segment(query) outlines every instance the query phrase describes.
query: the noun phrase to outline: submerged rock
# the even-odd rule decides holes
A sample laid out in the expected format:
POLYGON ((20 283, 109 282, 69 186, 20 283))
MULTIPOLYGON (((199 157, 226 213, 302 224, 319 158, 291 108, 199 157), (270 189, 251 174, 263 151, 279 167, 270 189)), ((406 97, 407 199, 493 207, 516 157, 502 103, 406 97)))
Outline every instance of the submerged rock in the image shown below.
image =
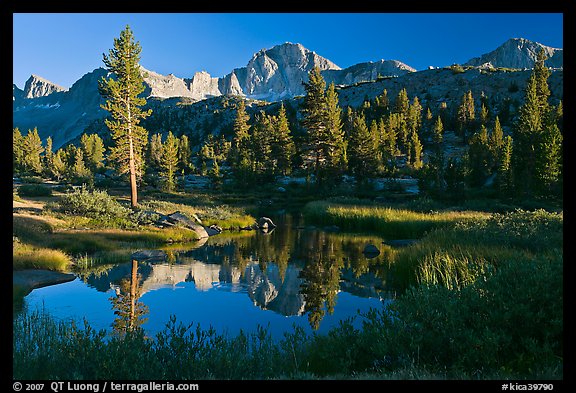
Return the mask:
POLYGON ((131 259, 134 260, 149 260, 162 261, 166 259, 167 255, 164 251, 160 250, 140 250, 131 254, 131 259))
POLYGON ((364 255, 368 258, 373 258, 377 257, 380 253, 380 251, 375 245, 371 244, 367 244, 364 249, 363 251, 364 255))

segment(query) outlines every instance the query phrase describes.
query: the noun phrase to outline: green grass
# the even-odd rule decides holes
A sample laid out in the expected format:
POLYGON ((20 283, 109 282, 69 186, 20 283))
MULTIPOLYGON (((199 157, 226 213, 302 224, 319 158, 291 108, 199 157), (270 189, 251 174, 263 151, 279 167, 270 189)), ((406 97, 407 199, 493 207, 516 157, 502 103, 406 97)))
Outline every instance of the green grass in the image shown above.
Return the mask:
POLYGON ((336 225, 345 230, 359 232, 375 233, 388 238, 399 239, 405 238, 410 239, 422 237, 427 232, 436 228, 452 225, 459 221, 487 218, 489 214, 475 211, 443 211, 424 213, 411 210, 371 205, 362 205, 335 203, 324 201, 309 202, 305 207, 304 214, 307 222, 323 225, 336 225))
POLYGON ((16 242, 13 245, 13 270, 32 269, 42 269, 58 271, 66 271, 72 263, 72 258, 67 254, 59 250, 32 246, 24 243, 16 242))

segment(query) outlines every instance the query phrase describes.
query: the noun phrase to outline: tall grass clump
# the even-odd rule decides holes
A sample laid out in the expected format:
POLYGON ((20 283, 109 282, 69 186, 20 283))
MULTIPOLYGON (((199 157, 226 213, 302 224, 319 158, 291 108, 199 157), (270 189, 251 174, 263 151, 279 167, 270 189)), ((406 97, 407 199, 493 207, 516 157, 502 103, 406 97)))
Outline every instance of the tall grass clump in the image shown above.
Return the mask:
POLYGON ((13 270, 34 269, 42 269, 58 271, 66 271, 72 263, 72 258, 67 254, 59 250, 32 246, 16 240, 17 241, 13 241, 13 270))
POLYGON ((478 212, 459 212, 455 211, 422 213, 410 210, 379 206, 344 204, 336 204, 324 201, 315 201, 307 204, 304 209, 304 214, 307 221, 322 225, 336 225, 345 230, 359 232, 369 232, 392 238, 419 238, 432 229, 452 225, 459 221, 464 220, 478 219, 487 216, 487 214, 478 212))
POLYGON ((460 288, 472 282, 485 271, 497 268, 505 260, 524 260, 561 251, 563 246, 563 213, 554 213, 538 210, 532 212, 517 210, 509 213, 494 213, 487 219, 462 221, 449 228, 441 228, 430 232, 418 242, 398 252, 394 260, 393 269, 401 287, 417 284, 440 284, 450 288, 460 288))

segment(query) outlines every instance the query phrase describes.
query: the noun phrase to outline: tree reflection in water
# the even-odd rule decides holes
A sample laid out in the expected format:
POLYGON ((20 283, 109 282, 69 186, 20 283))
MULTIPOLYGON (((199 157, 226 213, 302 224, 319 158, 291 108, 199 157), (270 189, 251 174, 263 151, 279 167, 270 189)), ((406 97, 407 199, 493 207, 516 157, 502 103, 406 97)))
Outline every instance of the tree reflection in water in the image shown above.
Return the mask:
POLYGON ((142 329, 142 325, 147 319, 146 315, 149 313, 148 307, 142 302, 138 300, 141 295, 141 285, 139 285, 141 278, 138 272, 138 260, 132 260, 132 265, 130 277, 122 279, 116 291, 116 296, 112 296, 109 300, 111 301, 113 310, 116 317, 112 323, 112 327, 115 334, 122 336, 129 332, 133 332, 142 329))
POLYGON ((308 248, 306 266, 300 271, 300 276, 303 280, 301 287, 301 292, 305 301, 305 306, 304 310, 308 313, 308 320, 312 329, 317 330, 326 313, 333 314, 340 285, 340 278, 343 261, 335 251, 334 242, 330 241, 326 238, 324 233, 316 232, 314 237, 320 237, 323 239, 311 239, 315 247, 308 248))

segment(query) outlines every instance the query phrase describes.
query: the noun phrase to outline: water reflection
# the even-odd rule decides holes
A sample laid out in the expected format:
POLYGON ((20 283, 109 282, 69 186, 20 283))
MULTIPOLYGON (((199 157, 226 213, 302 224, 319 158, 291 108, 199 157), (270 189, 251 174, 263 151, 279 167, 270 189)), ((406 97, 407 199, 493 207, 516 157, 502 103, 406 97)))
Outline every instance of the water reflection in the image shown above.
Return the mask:
MULTIPOLYGON (((342 291, 366 298, 388 299, 393 295, 389 280, 389 262, 394 251, 378 237, 340 234, 313 229, 304 229, 288 215, 282 220, 275 220, 278 226, 275 230, 265 234, 258 231, 234 233, 225 233, 212 237, 203 245, 193 245, 188 248, 169 248, 152 258, 109 266, 104 273, 101 268, 98 272, 85 271, 79 276, 90 286, 104 292, 114 288, 117 294, 111 298, 115 315, 114 330, 121 334, 127 331, 140 328, 146 320, 148 307, 139 300, 144 294, 163 288, 177 288, 190 283, 198 293, 229 292, 248 297, 255 307, 285 316, 306 316, 311 327, 317 330, 326 315, 332 315, 337 307, 338 294, 342 291), (381 252, 378 257, 369 259, 361 252, 367 244, 375 244, 381 252)), ((201 305, 209 308, 212 304, 201 305)))
POLYGON ((112 324, 113 331, 118 335, 122 336, 129 332, 133 332, 141 328, 142 324, 146 322, 149 309, 143 302, 139 301, 142 293, 142 286, 140 285, 141 275, 138 274, 138 260, 132 260, 131 267, 130 276, 121 280, 119 285, 115 289, 115 296, 110 297, 113 311, 116 316, 112 324))

